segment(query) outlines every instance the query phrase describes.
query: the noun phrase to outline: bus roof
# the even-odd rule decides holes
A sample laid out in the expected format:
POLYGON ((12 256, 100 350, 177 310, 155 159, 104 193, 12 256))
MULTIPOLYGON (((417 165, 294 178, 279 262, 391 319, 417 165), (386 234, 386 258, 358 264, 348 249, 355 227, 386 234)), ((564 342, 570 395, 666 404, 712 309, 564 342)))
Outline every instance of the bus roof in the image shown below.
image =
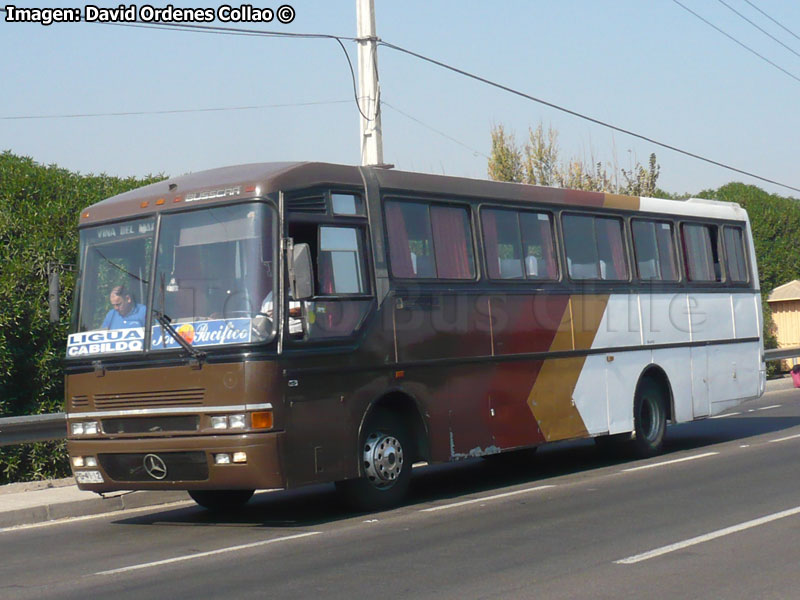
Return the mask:
POLYGON ((316 162, 274 162, 248 164, 214 169, 174 177, 117 195, 95 204, 82 211, 80 223, 84 225, 123 218, 145 216, 186 203, 211 204, 228 200, 310 187, 363 187, 362 169, 368 170, 375 178, 384 192, 397 193, 409 192, 434 197, 484 198, 510 202, 603 207, 656 213, 704 216, 741 220, 747 219, 744 212, 737 204, 701 199, 678 201, 648 198, 466 178, 316 162))

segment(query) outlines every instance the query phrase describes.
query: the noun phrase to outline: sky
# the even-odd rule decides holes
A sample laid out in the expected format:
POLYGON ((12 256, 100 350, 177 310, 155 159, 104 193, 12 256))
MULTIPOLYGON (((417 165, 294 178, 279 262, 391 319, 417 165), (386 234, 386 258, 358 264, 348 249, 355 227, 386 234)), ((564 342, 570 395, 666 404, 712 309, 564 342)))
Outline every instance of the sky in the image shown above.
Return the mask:
MULTIPOLYGON (((240 163, 297 160, 360 164, 359 118, 348 61, 335 40, 214 35, 89 23, 35 24, 9 23, 0 15, 0 149, 79 172, 121 176, 176 175, 240 163), (17 118, 59 115, 193 110, 255 106, 251 109, 67 118, 17 118)), ((800 39, 780 28, 744 0, 684 0, 680 2, 786 71, 780 71, 688 12, 674 0, 375 0, 377 34, 381 39, 563 107, 705 157, 799 188, 798 151, 800 80, 800 39), (727 3, 789 47, 785 48, 725 7, 727 3)), ((625 168, 655 152, 661 168, 658 186, 670 192, 693 194, 737 180, 777 193, 800 197, 800 193, 737 174, 513 95, 385 47, 378 48, 378 62, 381 91, 384 159, 399 169, 486 179, 492 127, 500 124, 522 144, 539 122, 558 130, 561 156, 598 160, 625 168)), ((267 0, 254 6, 276 10, 284 2, 295 8, 294 22, 222 24, 259 30, 356 36, 356 0, 267 0)), ((788 0, 750 0, 765 12, 800 37, 800 3, 788 0)), ((19 2, 15 6, 84 8, 84 2, 19 2)), ((219 8, 210 2, 174 2, 177 7, 219 8)), ((355 67, 357 61, 356 42, 343 41, 355 67)), ((119 3, 97 2, 98 7, 115 7, 119 3)))

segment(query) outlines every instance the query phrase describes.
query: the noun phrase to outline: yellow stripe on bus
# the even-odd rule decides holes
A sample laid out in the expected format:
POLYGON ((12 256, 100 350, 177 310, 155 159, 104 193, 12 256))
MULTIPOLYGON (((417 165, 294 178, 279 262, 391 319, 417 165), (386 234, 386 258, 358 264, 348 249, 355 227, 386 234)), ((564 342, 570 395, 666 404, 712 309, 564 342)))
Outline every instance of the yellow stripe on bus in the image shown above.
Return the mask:
MULTIPOLYGON (((527 402, 546 441, 551 441, 588 436, 588 431, 574 402, 572 396, 586 359, 585 356, 545 360, 529 394, 527 402)), ((557 332, 549 351, 559 351, 590 348, 599 327, 609 299, 608 295, 575 295, 570 297, 557 332)))
POLYGON ((606 193, 604 196, 603 208, 612 208, 630 210, 639 210, 640 206, 640 198, 636 197, 606 193))

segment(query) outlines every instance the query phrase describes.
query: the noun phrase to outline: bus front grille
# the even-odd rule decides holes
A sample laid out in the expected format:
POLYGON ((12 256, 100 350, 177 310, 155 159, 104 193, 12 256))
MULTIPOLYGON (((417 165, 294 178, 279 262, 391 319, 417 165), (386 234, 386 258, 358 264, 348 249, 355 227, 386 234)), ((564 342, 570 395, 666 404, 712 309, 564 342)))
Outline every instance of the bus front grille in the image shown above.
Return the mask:
POLYGON ((74 410, 74 408, 84 408, 88 406, 89 402, 89 397, 86 395, 76 395, 71 397, 71 406, 74 410))
POLYGON ((107 434, 140 434, 174 432, 193 432, 199 429, 199 415, 164 416, 160 415, 149 417, 113 418, 102 419, 102 431, 107 434))
POLYGON ((98 460, 108 476, 113 480, 119 482, 190 481, 202 481, 208 479, 208 466, 205 453, 201 452, 167 452, 148 454, 144 453, 118 454, 98 454, 98 460))
POLYGON ((94 404, 96 409, 131 409, 155 407, 194 406, 203 405, 205 389, 201 388, 184 389, 104 394, 94 394, 94 404))

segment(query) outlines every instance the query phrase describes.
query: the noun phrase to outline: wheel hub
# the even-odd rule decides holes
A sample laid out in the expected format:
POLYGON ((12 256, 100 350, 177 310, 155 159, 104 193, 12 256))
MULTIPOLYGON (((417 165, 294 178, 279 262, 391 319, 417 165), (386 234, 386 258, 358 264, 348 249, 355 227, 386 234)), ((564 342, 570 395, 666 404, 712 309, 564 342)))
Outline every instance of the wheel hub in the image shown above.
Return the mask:
POLYGON ((366 476, 375 486, 380 488, 391 487, 402 471, 404 458, 402 446, 396 437, 377 432, 369 435, 365 443, 363 456, 366 476))

